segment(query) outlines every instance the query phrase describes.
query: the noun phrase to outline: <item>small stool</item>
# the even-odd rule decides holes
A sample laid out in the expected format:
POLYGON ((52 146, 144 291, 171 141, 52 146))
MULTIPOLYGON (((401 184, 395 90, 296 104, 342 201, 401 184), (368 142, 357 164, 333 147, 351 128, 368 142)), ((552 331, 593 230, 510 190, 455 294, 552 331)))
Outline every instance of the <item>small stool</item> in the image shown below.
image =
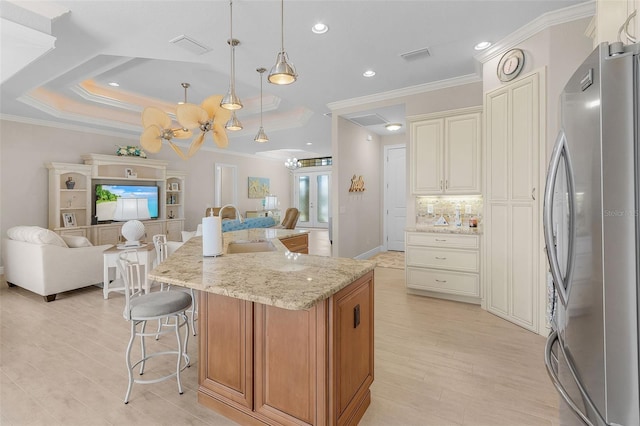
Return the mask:
POLYGON ((179 393, 183 394, 180 375, 181 371, 190 366, 190 359, 187 353, 189 330, 189 324, 185 311, 191 307, 192 301, 191 297, 188 293, 164 291, 142 294, 141 275, 141 265, 129 259, 129 253, 124 250, 117 262, 117 266, 123 278, 125 287, 125 307, 123 317, 131 323, 131 335, 126 352, 126 360, 129 381, 124 403, 128 403, 132 388, 134 383, 145 384, 156 383, 176 376, 179 393), (133 379, 133 369, 140 364, 140 376, 144 373, 145 364, 148 359, 162 355, 177 355, 176 371, 165 376, 150 380, 133 379), (175 332, 177 343, 177 350, 157 352, 149 354, 146 353, 144 338, 174 332, 175 332), (175 317, 175 322, 171 324, 166 324, 167 329, 162 331, 145 332, 146 322, 152 320, 159 320, 175 317), (134 340, 138 336, 140 337, 141 345, 141 358, 133 364, 131 360, 131 352, 134 340), (187 327, 183 343, 181 337, 180 330, 183 326, 187 327))

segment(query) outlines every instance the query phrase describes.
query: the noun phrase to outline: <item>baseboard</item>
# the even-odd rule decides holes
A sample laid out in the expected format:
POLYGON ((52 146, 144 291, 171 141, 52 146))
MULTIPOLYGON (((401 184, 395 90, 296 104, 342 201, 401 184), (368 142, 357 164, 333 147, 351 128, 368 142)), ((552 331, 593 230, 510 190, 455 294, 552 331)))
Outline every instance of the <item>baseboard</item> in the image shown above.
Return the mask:
POLYGON ((379 246, 375 248, 359 255, 355 256, 354 259, 363 260, 369 259, 378 253, 385 251, 383 246, 379 246))

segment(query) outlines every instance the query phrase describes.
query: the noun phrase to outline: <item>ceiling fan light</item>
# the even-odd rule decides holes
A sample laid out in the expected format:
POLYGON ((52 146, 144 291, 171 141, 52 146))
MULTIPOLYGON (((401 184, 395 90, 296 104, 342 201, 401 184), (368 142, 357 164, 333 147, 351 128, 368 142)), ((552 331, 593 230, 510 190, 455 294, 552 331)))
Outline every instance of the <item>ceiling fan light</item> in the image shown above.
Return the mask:
POLYGON ((276 63, 272 68, 268 76, 268 81, 273 84, 282 85, 286 85, 295 82, 297 78, 297 74, 294 66, 288 62, 288 58, 285 51, 278 52, 276 63))
POLYGON ((243 125, 242 124, 238 119, 235 113, 235 111, 234 110, 230 118, 225 125, 225 128, 230 131, 238 131, 243 129, 243 125))
POLYGON ((265 132, 262 126, 261 126, 257 134, 254 139, 255 142, 264 143, 269 141, 268 137, 265 132))

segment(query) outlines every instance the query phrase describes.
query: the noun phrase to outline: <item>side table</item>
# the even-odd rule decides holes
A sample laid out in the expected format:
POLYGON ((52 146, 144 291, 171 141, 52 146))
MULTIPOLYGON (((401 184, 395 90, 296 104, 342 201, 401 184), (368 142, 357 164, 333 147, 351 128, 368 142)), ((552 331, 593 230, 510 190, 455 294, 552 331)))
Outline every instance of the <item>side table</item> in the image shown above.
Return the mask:
MULTIPOLYGON (((120 255, 125 249, 120 249, 115 246, 103 252, 103 259, 104 264, 103 277, 103 295, 104 299, 108 299, 109 292, 116 291, 123 291, 125 287, 121 286, 117 287, 110 286, 109 275, 110 268, 116 269, 116 278, 119 276, 116 265, 116 263, 120 255)), ((139 263, 145 266, 145 269, 143 282, 145 294, 150 292, 150 286, 147 276, 149 270, 155 260, 156 255, 154 245, 150 243, 140 247, 130 247, 125 250, 136 250, 139 263)))

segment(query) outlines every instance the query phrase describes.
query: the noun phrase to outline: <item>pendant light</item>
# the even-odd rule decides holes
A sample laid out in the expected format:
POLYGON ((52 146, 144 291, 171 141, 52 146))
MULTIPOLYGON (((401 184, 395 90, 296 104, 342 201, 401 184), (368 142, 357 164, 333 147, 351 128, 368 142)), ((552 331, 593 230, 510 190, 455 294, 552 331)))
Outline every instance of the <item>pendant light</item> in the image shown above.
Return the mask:
POLYGON ((231 117, 227 122, 225 125, 225 129, 229 130, 230 131, 238 131, 243 129, 243 125, 242 124, 239 120, 236 115, 235 109, 232 113, 231 117))
POLYGON ((295 82, 297 78, 297 74, 294 65, 288 62, 288 57, 284 48, 284 23, 283 0, 281 0, 281 51, 278 53, 276 63, 272 68, 268 76, 268 82, 279 85, 286 85, 295 82))
POLYGON ((267 69, 260 67, 256 71, 260 73, 260 107, 261 105, 260 112, 260 127, 258 132, 254 140, 256 142, 263 143, 269 141, 268 137, 264 131, 262 118, 263 112, 263 79, 262 75, 267 69))
POLYGON ((232 0, 230 0, 230 39, 226 42, 230 45, 231 61, 230 82, 229 91, 223 98, 220 104, 221 107, 230 110, 237 110, 243 108, 242 102, 235 92, 235 47, 241 43, 238 40, 233 38, 232 25, 233 20, 232 7, 232 0))

